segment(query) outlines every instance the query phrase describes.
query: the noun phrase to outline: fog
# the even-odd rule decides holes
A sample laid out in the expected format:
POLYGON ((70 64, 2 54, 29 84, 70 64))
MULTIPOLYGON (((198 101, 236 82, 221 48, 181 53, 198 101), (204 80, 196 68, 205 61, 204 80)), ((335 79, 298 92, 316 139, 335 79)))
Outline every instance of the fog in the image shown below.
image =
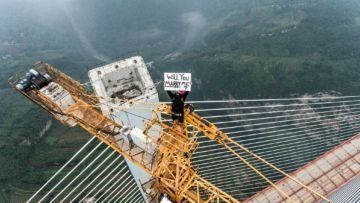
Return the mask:
POLYGON ((65 14, 66 18, 66 20, 68 20, 76 36, 79 40, 82 46, 91 56, 100 61, 105 62, 110 60, 109 58, 103 55, 96 50, 93 46, 91 42, 87 37, 83 30, 79 24, 73 16, 73 13, 71 9, 71 2, 69 1, 61 7, 59 8, 62 9, 63 9, 63 13, 65 14))
POLYGON ((189 12, 182 15, 182 20, 188 27, 185 40, 184 47, 187 48, 191 47, 196 41, 200 41, 202 36, 206 35, 205 34, 205 29, 204 31, 206 24, 206 20, 202 13, 198 12, 189 12))
MULTIPOLYGON (((191 72, 193 80, 192 91, 187 100, 252 99, 300 97, 304 95, 358 95, 360 91, 359 85, 360 72, 360 0, 177 0, 16 0, 0 0, 0 104, 0 184, 1 188, 0 202, 22 202, 46 181, 90 136, 77 128, 65 128, 58 122, 52 122, 50 127, 48 114, 12 89, 6 81, 9 77, 28 70, 34 62, 41 60, 52 65, 82 83, 90 81, 87 75, 88 70, 113 60, 139 55, 151 66, 149 70, 151 77, 156 84, 161 101, 170 101, 161 84, 164 72, 191 72)), ((260 103, 247 102, 243 105, 260 105, 260 103)))
POLYGON ((56 42, 55 49, 73 49, 77 46, 99 61, 107 61, 124 52, 141 50, 152 47, 161 46, 167 53, 181 49, 188 50, 199 44, 203 44, 210 27, 220 27, 219 23, 224 17, 230 15, 226 12, 234 1, 223 5, 218 1, 185 1, 181 2, 173 1, 168 2, 159 0, 153 2, 135 1, 125 1, 93 2, 69 0, 56 0, 52 1, 42 0, 2 0, 0 4, 0 17, 1 21, 0 36, 1 42, 14 40, 14 34, 25 33, 25 40, 27 47, 31 48, 43 46, 56 42))

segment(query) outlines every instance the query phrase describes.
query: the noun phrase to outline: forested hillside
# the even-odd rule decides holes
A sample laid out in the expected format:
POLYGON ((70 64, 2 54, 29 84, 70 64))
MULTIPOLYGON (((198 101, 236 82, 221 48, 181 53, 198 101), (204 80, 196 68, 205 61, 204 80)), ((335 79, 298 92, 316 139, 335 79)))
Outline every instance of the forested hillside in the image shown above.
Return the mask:
MULTIPOLYGON (((275 98, 321 93, 356 95, 360 94, 360 3, 356 0, 273 0, 250 0, 244 1, 228 0, 172 1, 158 0, 150 1, 138 0, 128 1, 124 0, 98 1, 51 1, 39 0, 35 1, 5 0, 0 3, 0 148, 0 185, 1 191, 0 202, 17 202, 25 199, 60 167, 73 152, 90 137, 81 130, 65 128, 51 118, 43 111, 12 90, 7 83, 7 78, 21 71, 28 69, 30 65, 38 60, 43 60, 62 70, 82 82, 87 82, 87 71, 101 63, 115 59, 135 55, 142 55, 147 62, 154 61, 150 71, 155 81, 161 81, 163 71, 189 71, 193 73, 194 87, 189 99, 256 98, 275 98)), ((159 85, 159 90, 162 100, 166 99, 159 85)))
POLYGON ((230 95, 236 98, 281 97, 297 94, 312 94, 325 91, 329 92, 334 91, 344 94, 359 94, 359 68, 360 42, 357 37, 360 32, 359 15, 359 7, 351 7, 351 3, 346 3, 338 1, 323 1, 322 3, 276 4, 252 7, 241 11, 236 11, 223 20, 221 27, 212 31, 204 37, 200 45, 190 51, 185 52, 178 57, 161 65, 165 69, 170 67, 178 69, 187 68, 203 80, 198 80, 199 91, 204 92, 207 97, 218 98, 220 91, 223 97, 230 95), (223 81, 232 81, 231 83, 223 81))

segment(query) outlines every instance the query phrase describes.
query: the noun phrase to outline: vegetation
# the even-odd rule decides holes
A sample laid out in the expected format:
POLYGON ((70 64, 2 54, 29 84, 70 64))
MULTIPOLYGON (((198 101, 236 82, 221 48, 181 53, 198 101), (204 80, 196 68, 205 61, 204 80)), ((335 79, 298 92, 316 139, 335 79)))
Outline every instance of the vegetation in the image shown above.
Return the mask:
MULTIPOLYGON (((51 129, 41 136, 40 132, 51 118, 43 111, 11 89, 7 83, 7 78, 17 72, 26 70, 34 61, 43 60, 57 67, 82 82, 87 82, 87 70, 111 58, 123 58, 135 54, 142 55, 146 61, 154 61, 155 66, 149 70, 156 81, 161 81, 163 71, 192 71, 194 79, 194 89, 189 99, 254 98, 273 98, 325 92, 348 95, 356 95, 360 93, 360 58, 360 42, 358 38, 360 31, 360 5, 356 0, 282 1, 230 1, 226 3, 219 0, 205 1, 168 1, 158 0, 151 2, 139 1, 114 1, 94 2, 77 1, 69 5, 65 4, 43 5, 40 9, 35 5, 19 5, 7 2, 0 4, 0 35, 4 36, 0 42, 0 99, 0 185, 1 191, 0 202, 18 202, 27 198, 32 192, 46 181, 81 145, 90 137, 79 128, 71 129, 65 128, 56 122, 52 122, 51 129), (54 11, 53 15, 49 15, 49 11, 54 11)), ((162 100, 166 98, 159 87, 162 100)))

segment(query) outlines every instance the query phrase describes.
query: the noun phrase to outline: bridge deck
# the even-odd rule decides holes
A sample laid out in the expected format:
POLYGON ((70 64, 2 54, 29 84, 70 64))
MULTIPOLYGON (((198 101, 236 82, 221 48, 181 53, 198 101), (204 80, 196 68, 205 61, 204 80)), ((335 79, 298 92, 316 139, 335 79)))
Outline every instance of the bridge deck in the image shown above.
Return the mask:
MULTIPOLYGON (((324 154, 318 158, 302 167, 291 174, 293 176, 314 190, 315 190, 321 194, 327 196, 354 179, 360 175, 360 134, 357 134, 347 141, 324 154)), ((319 202, 321 199, 295 182, 287 178, 283 178, 275 184, 288 194, 293 201, 298 202, 319 202)), ((269 187, 259 192, 245 201, 247 203, 258 203, 269 202, 273 203, 282 202, 291 202, 291 201, 280 195, 278 191, 273 187, 269 187)))

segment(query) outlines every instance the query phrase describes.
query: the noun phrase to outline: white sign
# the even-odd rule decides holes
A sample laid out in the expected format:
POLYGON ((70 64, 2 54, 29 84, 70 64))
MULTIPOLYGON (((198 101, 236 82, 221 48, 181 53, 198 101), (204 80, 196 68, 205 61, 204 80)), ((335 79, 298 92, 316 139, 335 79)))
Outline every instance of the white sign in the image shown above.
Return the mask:
POLYGON ((191 91, 191 73, 164 73, 164 87, 165 91, 191 91))

